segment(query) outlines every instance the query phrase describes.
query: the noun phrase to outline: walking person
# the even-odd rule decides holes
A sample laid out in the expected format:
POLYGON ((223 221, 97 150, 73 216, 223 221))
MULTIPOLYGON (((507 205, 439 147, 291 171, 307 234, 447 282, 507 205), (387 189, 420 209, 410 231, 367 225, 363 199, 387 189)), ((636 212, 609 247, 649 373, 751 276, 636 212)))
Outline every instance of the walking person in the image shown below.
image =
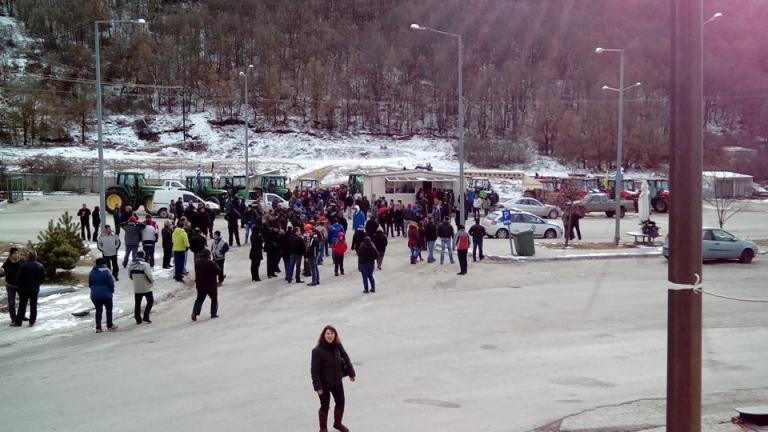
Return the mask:
MULTIPOLYGON (((213 260, 221 269, 224 274, 225 255, 230 249, 229 245, 223 238, 220 231, 214 231, 214 238, 211 244, 211 249, 213 260)), ((220 283, 223 279, 219 281, 220 283)))
POLYGON ((83 241, 88 241, 91 239, 90 222, 91 211, 84 202, 79 210, 78 209, 77 215, 80 220, 81 233, 81 237, 83 241))
POLYGON ((144 225, 138 222, 136 215, 131 215, 128 221, 124 227, 125 233, 125 245, 126 247, 122 267, 126 268, 130 259, 135 259, 135 258, 140 246, 142 237, 141 233, 144 228, 144 225))
POLYGON ((388 242, 387 236, 385 234, 383 229, 380 225, 376 231, 371 238, 372 241, 375 246, 378 253, 377 264, 377 269, 382 270, 382 265, 388 242))
POLYGON ((378 258, 378 253, 370 237, 365 237, 360 245, 357 249, 358 261, 358 268, 362 275, 364 288, 364 293, 375 293, 375 280, 373 275, 375 264, 378 258), (370 292, 369 289, 369 282, 370 284, 370 292))
POLYGON ((143 251, 139 251, 136 258, 131 264, 129 268, 129 277, 133 280, 134 292, 134 317, 137 324, 146 323, 151 324, 150 314, 154 301, 152 290, 153 288, 154 280, 152 272, 152 268, 149 263, 145 261, 145 255, 143 251), (143 297, 147 299, 147 303, 143 315, 141 313, 141 305, 143 297))
POLYGON ((457 233, 456 233, 454 242, 457 252, 460 267, 460 271, 457 275, 466 275, 468 266, 467 261, 468 250, 471 242, 469 234, 465 230, 464 225, 458 225, 457 233))
POLYGON ((186 257, 186 252, 189 247, 189 241, 187 233, 185 229, 185 222, 180 219, 172 235, 172 247, 174 259, 174 281, 183 282, 183 275, 186 257))
POLYGON ((249 258, 251 263, 250 269, 251 273, 252 281, 261 281, 259 274, 259 269, 263 256, 263 245, 264 241, 261 232, 258 230, 254 230, 250 238, 251 246, 249 254, 249 258))
POLYGON ((97 241, 100 229, 101 221, 101 217, 100 210, 99 206, 95 206, 91 214, 92 220, 93 230, 92 241, 95 242, 97 241))
POLYGON ((102 253, 102 255, 106 262, 106 267, 111 270, 112 275, 115 281, 119 280, 118 275, 119 271, 118 260, 118 253, 121 243, 119 236, 113 233, 110 225, 104 225, 104 234, 97 239, 97 247, 102 253))
POLYGON ((477 262, 477 253, 479 248, 479 259, 482 260, 484 259, 483 248, 483 239, 487 234, 485 229, 480 223, 480 219, 476 217, 475 223, 469 230, 469 234, 472 238, 473 248, 473 262, 477 262))
POLYGON ((8 257, 0 269, 0 277, 5 277, 6 281, 6 290, 7 294, 8 310, 11 324, 16 323, 16 315, 17 309, 16 298, 19 291, 18 282, 18 274, 21 264, 19 257, 19 249, 15 247, 11 247, 9 250, 9 255, 8 257))
POLYGON ((37 305, 40 288, 45 279, 45 271, 42 265, 37 260, 37 255, 35 251, 29 251, 27 254, 27 260, 20 265, 17 277, 17 281, 19 289, 19 303, 16 315, 16 322, 11 326, 20 327, 26 314, 27 302, 30 306, 29 325, 30 328, 35 324, 37 315, 37 305))
POLYGON ((172 223, 169 219, 164 222, 164 226, 161 232, 161 240, 163 253, 162 269, 171 269, 171 259, 173 255, 173 243, 172 239, 173 231, 172 223))
POLYGON ((417 224, 412 222, 407 229, 407 245, 409 249, 410 255, 410 264, 416 264, 418 258, 420 253, 419 238, 419 232, 417 224))
POLYGON ((225 216, 225 220, 227 220, 229 237, 229 244, 234 245, 233 241, 236 240, 238 246, 241 246, 240 240, 239 229, 240 229, 238 223, 241 217, 241 213, 237 210, 235 205, 231 205, 225 216))
POLYGON ((145 257, 145 261, 152 267, 154 267, 155 261, 155 246, 159 236, 157 225, 152 219, 151 215, 146 215, 141 234, 142 243, 142 247, 145 257))
POLYGON ((218 304, 217 294, 218 280, 223 280, 224 275, 221 269, 216 263, 211 260, 211 251, 206 249, 203 253, 203 259, 195 263, 195 280, 197 295, 193 308, 191 317, 192 321, 196 321, 201 312, 202 306, 206 297, 210 297, 211 301, 210 314, 211 318, 217 318, 218 304))
POLYGON ((346 243, 345 236, 343 231, 337 233, 337 238, 332 247, 332 255, 334 266, 334 275, 339 277, 339 273, 344 276, 344 256, 348 248, 346 243))
POLYGON ((315 347, 312 351, 311 360, 311 371, 312 385, 320 400, 320 408, 318 413, 320 432, 327 432, 327 421, 330 408, 330 399, 332 395, 335 402, 333 428, 341 432, 349 432, 348 428, 342 424, 345 407, 345 397, 342 379, 347 376, 355 383, 356 374, 351 361, 341 342, 337 331, 333 326, 327 325, 322 331, 315 347))
POLYGON ((441 245, 441 249, 440 264, 443 265, 446 251, 448 253, 451 264, 454 264, 453 251, 453 244, 454 230, 447 216, 443 218, 443 222, 437 229, 437 234, 440 239, 441 245))
POLYGON ((106 319, 107 329, 111 331, 115 330, 119 327, 113 324, 113 297, 115 284, 112 276, 106 266, 106 260, 102 258, 98 258, 89 275, 89 280, 90 296, 95 308, 95 313, 96 333, 102 333, 102 325, 101 325, 104 309, 106 309, 106 319))
POLYGON ((424 228, 426 242, 426 246, 428 251, 428 255, 427 262, 430 263, 435 262, 434 253, 434 249, 437 238, 437 228, 435 224, 432 216, 429 216, 425 225, 424 228))

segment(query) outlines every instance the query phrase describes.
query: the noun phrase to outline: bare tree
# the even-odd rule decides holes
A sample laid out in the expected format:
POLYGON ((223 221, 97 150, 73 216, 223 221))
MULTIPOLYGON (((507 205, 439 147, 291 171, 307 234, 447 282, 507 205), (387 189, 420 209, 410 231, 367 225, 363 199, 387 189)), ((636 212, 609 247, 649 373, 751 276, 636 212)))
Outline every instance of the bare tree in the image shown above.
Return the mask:
POLYGON ((738 199, 740 192, 736 184, 737 179, 724 173, 717 172, 713 176, 709 177, 705 180, 705 201, 715 209, 717 215, 719 228, 722 229, 727 221, 747 207, 746 203, 738 199))

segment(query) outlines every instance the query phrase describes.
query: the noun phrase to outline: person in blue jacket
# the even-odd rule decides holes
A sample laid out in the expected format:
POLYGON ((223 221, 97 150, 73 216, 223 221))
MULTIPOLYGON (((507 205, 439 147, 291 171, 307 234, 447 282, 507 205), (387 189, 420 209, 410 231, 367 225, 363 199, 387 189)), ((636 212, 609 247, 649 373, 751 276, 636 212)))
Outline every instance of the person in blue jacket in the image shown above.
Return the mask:
POLYGON ((338 219, 333 218, 333 223, 329 226, 328 231, 328 237, 331 248, 338 239, 339 232, 344 233, 345 231, 344 227, 339 223, 338 219))
POLYGON ((114 279, 110 271, 106 266, 106 260, 103 258, 99 258, 95 261, 95 265, 89 275, 90 296, 96 310, 95 318, 96 320, 96 333, 101 333, 102 329, 101 324, 103 309, 106 309, 106 318, 108 331, 116 330, 118 326, 113 324, 112 316, 113 304, 113 296, 115 284, 114 279))
POLYGON ((363 227, 366 221, 365 213, 361 210, 359 206, 355 205, 355 213, 353 219, 353 230, 357 230, 359 227, 363 227))

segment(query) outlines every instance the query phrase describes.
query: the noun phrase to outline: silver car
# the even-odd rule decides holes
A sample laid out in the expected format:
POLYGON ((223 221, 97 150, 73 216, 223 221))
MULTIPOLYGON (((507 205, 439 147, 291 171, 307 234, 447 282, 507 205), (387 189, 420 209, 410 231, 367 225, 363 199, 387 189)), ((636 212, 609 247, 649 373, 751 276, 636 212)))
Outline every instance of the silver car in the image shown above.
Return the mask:
MULTIPOLYGON (((703 228, 702 234, 703 248, 702 250, 703 260, 716 260, 737 259, 743 263, 750 263, 758 252, 758 248, 756 244, 750 241, 740 239, 728 232, 724 230, 716 228, 703 228)), ((664 243, 662 253, 667 259, 669 255, 669 240, 667 235, 664 243)))
POLYGON ((561 212, 559 208, 555 206, 542 203, 536 199, 527 197, 520 198, 511 199, 496 205, 500 208, 516 209, 533 214, 537 216, 552 219, 558 218, 561 212))
POLYGON ((510 232, 514 233, 532 230, 535 237, 541 237, 549 239, 559 238, 563 233, 562 227, 554 223, 546 221, 539 217, 529 213, 517 211, 513 211, 511 215, 512 221, 510 225, 506 225, 501 221, 502 211, 494 211, 486 216, 481 220, 481 224, 486 230, 487 235, 498 238, 509 238, 510 232))

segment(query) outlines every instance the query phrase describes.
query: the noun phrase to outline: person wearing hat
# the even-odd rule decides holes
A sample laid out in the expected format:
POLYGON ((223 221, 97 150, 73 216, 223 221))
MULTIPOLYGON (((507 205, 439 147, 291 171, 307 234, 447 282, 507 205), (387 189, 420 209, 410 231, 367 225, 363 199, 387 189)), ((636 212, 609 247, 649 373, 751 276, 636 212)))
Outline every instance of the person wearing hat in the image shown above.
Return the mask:
POLYGON ((129 260, 129 255, 131 259, 135 259, 142 240, 142 232, 144 228, 144 225, 138 222, 138 217, 134 214, 130 214, 128 221, 124 227, 125 235, 125 245, 126 247, 123 262, 123 268, 127 267, 129 260))
POLYGON ((90 297, 94 305, 96 311, 95 315, 96 333, 101 333, 102 329, 101 322, 104 309, 106 309, 106 320, 108 330, 115 330, 119 327, 113 324, 113 306, 114 280, 109 270, 106 266, 106 260, 103 258, 98 258, 95 262, 95 264, 89 275, 89 279, 90 297))

